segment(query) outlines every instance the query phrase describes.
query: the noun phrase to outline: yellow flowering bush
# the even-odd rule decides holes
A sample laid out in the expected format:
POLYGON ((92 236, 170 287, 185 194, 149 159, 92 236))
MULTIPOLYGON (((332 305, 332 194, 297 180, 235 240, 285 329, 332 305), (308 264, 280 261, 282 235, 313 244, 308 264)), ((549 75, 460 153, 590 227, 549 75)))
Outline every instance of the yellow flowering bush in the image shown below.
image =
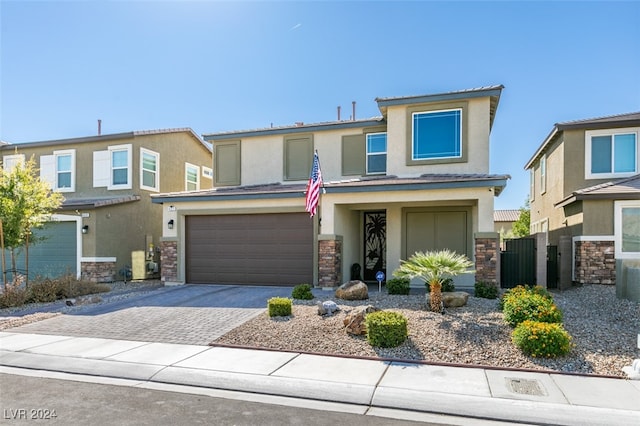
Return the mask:
POLYGON ((512 341, 524 354, 534 357, 542 357, 551 358, 565 355, 569 353, 572 347, 572 338, 562 325, 557 323, 540 322, 529 320, 525 320, 516 327, 512 333, 512 341))

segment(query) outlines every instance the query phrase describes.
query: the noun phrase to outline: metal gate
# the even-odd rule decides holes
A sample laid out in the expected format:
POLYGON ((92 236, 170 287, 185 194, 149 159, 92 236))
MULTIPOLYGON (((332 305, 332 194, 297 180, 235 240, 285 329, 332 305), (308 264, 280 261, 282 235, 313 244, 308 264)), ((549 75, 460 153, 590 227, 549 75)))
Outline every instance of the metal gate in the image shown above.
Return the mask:
POLYGON ((501 288, 512 288, 518 285, 536 285, 536 243, 534 238, 525 237, 525 238, 505 240, 507 250, 501 251, 501 288))

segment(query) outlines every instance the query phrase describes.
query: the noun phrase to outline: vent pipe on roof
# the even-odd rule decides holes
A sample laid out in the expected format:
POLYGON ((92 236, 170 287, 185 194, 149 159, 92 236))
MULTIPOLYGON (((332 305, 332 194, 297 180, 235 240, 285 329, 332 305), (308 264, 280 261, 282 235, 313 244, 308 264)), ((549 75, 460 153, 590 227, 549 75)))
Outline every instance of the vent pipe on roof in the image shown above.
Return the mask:
POLYGON ((337 121, 340 121, 341 119, 341 106, 337 106, 337 121))
POLYGON ((356 119, 356 101, 352 101, 352 120, 355 121, 356 119))
POLYGON ((101 124, 102 120, 100 119, 96 120, 98 121, 98 136, 102 135, 101 134, 101 124))

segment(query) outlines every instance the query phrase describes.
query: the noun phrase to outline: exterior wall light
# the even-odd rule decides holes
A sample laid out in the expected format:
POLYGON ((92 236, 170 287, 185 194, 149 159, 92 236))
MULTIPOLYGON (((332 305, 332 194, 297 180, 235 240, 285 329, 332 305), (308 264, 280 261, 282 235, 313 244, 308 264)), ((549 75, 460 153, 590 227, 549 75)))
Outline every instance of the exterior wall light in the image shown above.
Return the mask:
POLYGON ((168 229, 171 230, 173 229, 174 225, 174 221, 172 218, 170 221, 169 219, 167 226, 168 224, 168 229))
POLYGON ((87 234, 89 229, 89 226, 88 225, 84 225, 82 228, 82 234, 87 234))

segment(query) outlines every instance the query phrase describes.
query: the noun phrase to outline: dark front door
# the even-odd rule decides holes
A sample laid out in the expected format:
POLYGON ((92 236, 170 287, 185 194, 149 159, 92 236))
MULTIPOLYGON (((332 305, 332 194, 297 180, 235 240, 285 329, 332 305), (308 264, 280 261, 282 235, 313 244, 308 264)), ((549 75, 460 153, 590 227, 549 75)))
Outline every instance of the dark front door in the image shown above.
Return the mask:
POLYGON ((373 212, 364 212, 364 258, 363 277, 364 281, 376 281, 376 274, 379 270, 386 274, 386 260, 385 256, 386 250, 386 211, 377 211, 373 212))

